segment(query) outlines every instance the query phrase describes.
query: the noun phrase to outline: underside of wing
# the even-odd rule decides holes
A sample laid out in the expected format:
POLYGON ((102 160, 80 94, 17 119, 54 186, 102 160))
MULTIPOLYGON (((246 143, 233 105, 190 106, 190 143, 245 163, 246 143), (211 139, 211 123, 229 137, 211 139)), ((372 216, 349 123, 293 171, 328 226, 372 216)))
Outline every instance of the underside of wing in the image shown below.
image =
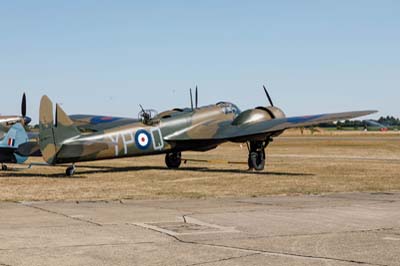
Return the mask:
POLYGON ((219 141, 223 140, 234 141, 243 141, 250 140, 255 137, 272 135, 290 128, 296 128, 317 125, 321 123, 327 123, 341 120, 345 120, 368 115, 377 112, 375 111, 358 111, 354 112, 334 113, 328 114, 324 114, 304 116, 279 118, 280 119, 272 119, 261 121, 254 123, 248 123, 239 125, 227 124, 220 124, 216 130, 210 134, 211 133, 204 130, 205 134, 202 134, 201 126, 191 128, 186 132, 181 132, 178 134, 172 134, 166 137, 166 141, 177 141, 175 142, 184 141, 219 141))
POLYGON ((123 126, 138 122, 140 120, 130 118, 116 117, 109 116, 89 115, 71 115, 70 118, 73 122, 75 126, 76 126, 82 131, 94 131, 94 132, 106 130, 112 128, 123 126))

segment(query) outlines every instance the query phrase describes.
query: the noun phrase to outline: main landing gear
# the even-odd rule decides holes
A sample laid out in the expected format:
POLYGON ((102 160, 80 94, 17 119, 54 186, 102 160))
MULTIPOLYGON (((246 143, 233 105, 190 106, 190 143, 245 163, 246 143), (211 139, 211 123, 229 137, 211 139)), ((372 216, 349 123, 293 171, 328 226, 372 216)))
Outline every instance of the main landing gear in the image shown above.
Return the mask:
POLYGON ((249 152, 248 162, 249 170, 253 170, 260 171, 264 170, 265 166, 266 158, 265 148, 267 147, 271 140, 272 139, 269 139, 265 141, 251 141, 247 143, 248 148, 249 152))
POLYGON ((76 170, 75 164, 73 164, 67 168, 66 171, 66 176, 71 177, 69 176, 73 176, 76 170))
POLYGON ((3 171, 7 171, 8 169, 7 165, 3 164, 1 166, 1 170, 3 171))
POLYGON ((180 166, 182 162, 182 159, 181 152, 175 152, 173 153, 167 153, 165 158, 165 162, 168 168, 171 169, 178 169, 180 166))

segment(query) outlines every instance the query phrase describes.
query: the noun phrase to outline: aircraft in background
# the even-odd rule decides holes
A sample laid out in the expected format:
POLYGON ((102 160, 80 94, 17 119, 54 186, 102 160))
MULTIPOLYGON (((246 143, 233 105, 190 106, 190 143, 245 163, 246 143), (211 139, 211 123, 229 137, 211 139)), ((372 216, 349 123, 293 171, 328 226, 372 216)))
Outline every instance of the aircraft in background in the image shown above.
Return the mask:
POLYGON ((26 109, 27 111, 26 104, 26 96, 24 92, 22 99, 21 106, 21 116, 13 115, 15 116, 0 116, 0 132, 3 132, 3 134, 15 124, 17 123, 21 123, 23 125, 27 125, 31 122, 31 118, 27 116, 26 115, 26 109))
POLYGON ((394 130, 397 131, 398 129, 398 127, 396 126, 383 124, 377 121, 373 120, 364 120, 365 125, 365 129, 368 130, 373 129, 378 130, 382 132, 386 132, 390 130, 394 130))
POLYGON ((17 124, 12 125, 5 136, 0 142, 0 162, 2 167, 1 169, 5 172, 8 168, 6 163, 14 163, 21 164, 25 162, 28 158, 27 156, 22 156, 18 153, 18 149, 21 144, 27 143, 29 139, 23 125, 19 123, 15 123, 17 124))
POLYGON ((46 96, 42 97, 40 105, 40 150, 45 161, 51 165, 70 163, 65 175, 70 176, 76 172, 75 163, 79 162, 160 154, 166 154, 165 161, 168 168, 176 169, 180 167, 182 160, 181 153, 185 151, 206 151, 211 150, 223 143, 230 142, 247 143, 249 155, 248 160, 249 169, 260 171, 264 169, 266 158, 265 149, 273 140, 287 129, 316 125, 322 123, 348 119, 372 114, 377 111, 362 111, 292 117, 286 117, 283 111, 274 105, 267 90, 264 85, 264 90, 270 105, 258 107, 241 112, 234 103, 224 102, 198 108, 198 91, 196 86, 195 106, 191 95, 191 108, 177 108, 157 114, 151 110, 142 110, 139 115, 139 119, 120 118, 116 117, 80 115, 69 117, 57 103, 54 117, 52 101, 46 96))
POLYGON ((376 121, 372 120, 365 120, 363 121, 365 125, 365 130, 368 130, 372 128, 375 129, 379 129, 379 131, 384 132, 388 131, 389 129, 388 127, 376 121))

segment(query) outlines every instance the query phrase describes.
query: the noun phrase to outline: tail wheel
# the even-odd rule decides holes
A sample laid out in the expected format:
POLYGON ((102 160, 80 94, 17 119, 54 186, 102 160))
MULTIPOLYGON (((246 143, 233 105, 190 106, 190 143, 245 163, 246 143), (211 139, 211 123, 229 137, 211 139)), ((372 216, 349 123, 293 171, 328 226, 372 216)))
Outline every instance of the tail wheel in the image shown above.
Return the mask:
POLYGON ((166 164, 169 169, 176 169, 180 167, 181 163, 182 163, 181 154, 180 152, 176 153, 170 153, 166 154, 165 161, 166 164))
POLYGON ((73 165, 69 167, 66 169, 66 176, 67 176, 69 177, 74 175, 76 170, 76 169, 75 165, 73 165))

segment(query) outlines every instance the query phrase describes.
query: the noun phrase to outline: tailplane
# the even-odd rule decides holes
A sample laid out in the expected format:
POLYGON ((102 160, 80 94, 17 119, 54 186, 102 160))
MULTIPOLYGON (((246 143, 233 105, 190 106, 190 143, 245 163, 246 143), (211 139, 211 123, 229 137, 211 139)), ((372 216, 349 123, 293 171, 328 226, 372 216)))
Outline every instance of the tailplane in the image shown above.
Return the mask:
POLYGON ((43 157, 46 162, 50 164, 57 164, 57 155, 61 148, 64 143, 69 140, 78 136, 80 136, 80 132, 68 116, 58 104, 56 106, 56 114, 54 120, 53 109, 53 105, 51 101, 47 96, 43 96, 41 100, 40 109, 40 117, 39 121, 40 133, 39 135, 40 139, 40 149, 43 157))

